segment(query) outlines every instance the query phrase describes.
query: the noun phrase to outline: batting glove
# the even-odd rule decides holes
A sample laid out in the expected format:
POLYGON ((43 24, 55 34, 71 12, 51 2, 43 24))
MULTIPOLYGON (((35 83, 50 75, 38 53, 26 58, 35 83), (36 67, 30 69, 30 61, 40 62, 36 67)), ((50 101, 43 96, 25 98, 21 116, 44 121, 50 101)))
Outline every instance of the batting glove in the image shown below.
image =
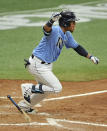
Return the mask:
POLYGON ((59 13, 53 13, 51 18, 54 22, 58 20, 59 20, 59 19, 61 16, 61 14, 59 13))
POLYGON ((98 58, 94 56, 90 56, 90 58, 89 58, 94 64, 98 64, 99 63, 99 59, 98 58))

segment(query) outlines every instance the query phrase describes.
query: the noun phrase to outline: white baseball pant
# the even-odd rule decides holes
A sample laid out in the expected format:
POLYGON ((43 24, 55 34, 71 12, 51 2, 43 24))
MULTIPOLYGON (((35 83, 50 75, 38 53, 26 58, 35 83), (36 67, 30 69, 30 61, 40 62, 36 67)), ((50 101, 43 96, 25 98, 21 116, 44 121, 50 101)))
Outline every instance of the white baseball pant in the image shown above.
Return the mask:
MULTIPOLYGON (((30 97, 31 101, 31 106, 34 106, 35 105, 44 99, 47 95, 47 94, 52 93, 57 93, 61 91, 62 90, 62 86, 61 84, 55 75, 53 74, 52 69, 52 63, 50 64, 46 63, 42 64, 41 62, 42 62, 41 60, 34 56, 32 59, 31 55, 29 59, 30 65, 27 66, 28 71, 34 76, 37 82, 36 88, 39 89, 39 85, 42 84, 42 89, 44 92, 44 94, 37 93, 36 95, 36 93, 32 93, 30 97)), ((30 87, 32 84, 23 84, 22 87, 22 92, 24 95, 23 88, 27 85, 28 86, 30 87)))

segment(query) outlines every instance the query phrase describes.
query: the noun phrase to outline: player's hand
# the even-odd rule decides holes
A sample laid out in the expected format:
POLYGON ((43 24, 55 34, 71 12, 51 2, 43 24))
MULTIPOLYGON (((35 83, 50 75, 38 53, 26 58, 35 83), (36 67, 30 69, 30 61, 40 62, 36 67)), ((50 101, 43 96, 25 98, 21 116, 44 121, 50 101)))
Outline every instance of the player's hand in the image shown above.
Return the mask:
POLYGON ((98 58, 94 56, 90 56, 90 58, 89 58, 94 64, 98 64, 99 63, 99 59, 98 58))
POLYGON ((59 19, 61 16, 61 14, 59 13, 53 13, 51 18, 54 22, 58 20, 59 20, 59 19))

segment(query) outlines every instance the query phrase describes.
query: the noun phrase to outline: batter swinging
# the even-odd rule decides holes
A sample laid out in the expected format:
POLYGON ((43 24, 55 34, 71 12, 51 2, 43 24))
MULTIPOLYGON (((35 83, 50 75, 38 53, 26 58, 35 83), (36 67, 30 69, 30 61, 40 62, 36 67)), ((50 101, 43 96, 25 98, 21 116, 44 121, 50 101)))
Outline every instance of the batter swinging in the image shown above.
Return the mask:
POLYGON ((73 30, 74 31, 76 23, 79 19, 78 20, 74 13, 75 12, 67 11, 63 11, 65 12, 58 13, 52 16, 50 20, 43 26, 43 29, 44 35, 42 39, 38 45, 33 51, 31 57, 30 55, 29 61, 25 64, 30 73, 34 76, 37 82, 37 85, 35 85, 31 83, 26 83, 21 85, 22 92, 24 99, 25 100, 20 101, 18 105, 25 111, 28 113, 33 113, 34 111, 33 107, 38 103, 44 99, 48 94, 52 93, 56 93, 61 92, 62 88, 62 86, 60 82, 57 77, 53 74, 52 69, 52 63, 57 60, 57 59, 60 54, 63 47, 66 46, 66 48, 73 48, 78 54, 87 58, 93 61, 95 65, 99 63, 99 59, 91 55, 80 45, 75 41, 72 35, 73 30), (53 26, 53 23, 58 20, 59 24, 58 26, 53 26))

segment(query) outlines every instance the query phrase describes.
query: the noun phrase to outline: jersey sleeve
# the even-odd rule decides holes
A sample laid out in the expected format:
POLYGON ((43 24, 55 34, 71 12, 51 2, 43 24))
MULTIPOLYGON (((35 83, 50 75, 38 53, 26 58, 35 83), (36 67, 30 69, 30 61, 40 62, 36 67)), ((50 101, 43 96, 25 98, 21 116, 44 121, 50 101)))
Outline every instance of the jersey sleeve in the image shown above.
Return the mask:
POLYGON ((79 45, 74 39, 72 35, 68 30, 66 33, 66 37, 65 44, 66 48, 73 48, 74 49, 78 47, 79 45))

